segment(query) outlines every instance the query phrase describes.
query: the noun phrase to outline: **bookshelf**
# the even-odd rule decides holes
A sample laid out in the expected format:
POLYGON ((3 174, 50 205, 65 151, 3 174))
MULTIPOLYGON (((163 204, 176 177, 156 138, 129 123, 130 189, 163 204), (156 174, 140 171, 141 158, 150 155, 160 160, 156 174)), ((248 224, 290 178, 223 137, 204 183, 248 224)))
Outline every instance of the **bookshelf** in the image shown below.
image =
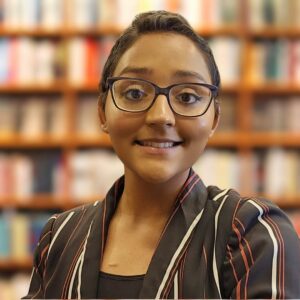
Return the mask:
MULTIPOLYGON (((82 162, 91 163, 86 158, 91 155, 104 170, 105 163, 117 166, 111 176, 111 181, 122 171, 113 156, 109 138, 100 132, 90 105, 96 105, 98 76, 115 37, 120 34, 126 23, 136 12, 149 9, 183 10, 199 33, 210 41, 214 47, 224 48, 225 42, 229 54, 233 48, 237 56, 224 58, 224 53, 216 48, 216 58, 224 80, 220 96, 221 105, 226 118, 223 125, 209 142, 207 150, 212 150, 207 159, 222 157, 225 173, 237 172, 237 176, 225 180, 211 177, 207 179, 215 183, 220 181, 238 189, 243 194, 261 196, 273 200, 295 216, 300 207, 299 172, 292 165, 300 165, 300 130, 297 124, 284 125, 278 129, 273 127, 262 130, 254 121, 256 103, 264 102, 273 103, 278 98, 282 105, 279 111, 284 112, 288 102, 295 103, 289 108, 300 113, 300 75, 294 69, 300 69, 300 24, 297 18, 290 18, 288 26, 281 26, 284 16, 280 16, 280 5, 286 5, 285 1, 277 1, 270 9, 271 20, 264 21, 262 0, 232 1, 215 0, 189 1, 160 1, 160 7, 148 7, 149 1, 131 1, 140 4, 139 8, 123 8, 127 1, 116 1, 120 7, 115 7, 106 0, 77 1, 74 10, 69 8, 70 0, 41 0, 44 19, 29 21, 30 10, 34 10, 34 1, 29 1, 22 18, 12 13, 19 0, 7 1, 11 15, 3 14, 0 19, 0 53, 2 57, 15 47, 20 47, 25 54, 31 51, 38 53, 39 49, 45 49, 48 54, 38 59, 47 71, 40 76, 41 69, 37 65, 35 73, 26 73, 26 64, 21 66, 25 71, 14 77, 10 74, 18 73, 18 66, 0 65, 0 120, 2 108, 16 113, 17 117, 7 126, 0 123, 0 178, 6 177, 5 166, 13 160, 15 168, 8 172, 16 172, 22 164, 27 166, 27 174, 17 173, 17 182, 37 168, 36 153, 55 153, 52 173, 44 181, 45 187, 36 188, 32 182, 30 190, 15 190, 11 181, 9 189, 0 185, 0 216, 7 211, 44 213, 54 211, 62 211, 81 204, 101 199, 111 182, 105 181, 97 191, 96 181, 102 182, 101 174, 93 174, 87 169, 82 169, 82 162), (265 72, 258 63, 266 64, 256 52, 270 41, 274 43, 281 42, 282 51, 293 48, 294 57, 292 63, 284 55, 280 67, 285 72, 288 64, 291 71, 283 81, 280 72, 273 79, 252 77, 259 71, 265 72), (267 192, 264 183, 272 179, 263 178, 276 158, 283 157, 287 165, 285 174, 297 182, 292 187, 288 185, 280 190, 267 192), (46 102, 48 107, 40 108, 50 120, 45 126, 41 117, 37 125, 44 128, 23 133, 22 116, 25 100, 32 103, 46 102), (71 56, 88 57, 89 62, 77 60, 75 66, 70 61, 71 56), (59 12, 57 17, 46 11, 51 5, 59 12), (79 189, 90 189, 90 194, 75 194, 79 189), (202 24, 195 15, 195 6, 199 10, 197 15, 205 17, 202 24), (231 74, 224 74, 227 68, 237 70, 231 74), (91 7, 96 7, 99 16, 95 17, 91 7), (82 124, 82 119, 90 119, 90 124, 82 124), (82 11, 77 8, 83 3, 90 3, 83 6, 82 11), (15 102, 15 108, 9 107, 9 102, 15 102), (280 153, 274 154, 274 149, 280 149, 280 153), (50 105, 54 112, 48 113, 50 105), (44 79, 37 82, 36 77, 44 79), (85 115, 79 116, 85 110, 85 115)), ((0 259, 0 277, 3 272, 29 271, 31 264, 30 256, 20 260, 10 258, 0 259)), ((294 10, 300 12, 299 1, 291 0, 294 10)), ((279 109, 275 107, 270 113, 271 119, 279 109)), ((36 179, 32 174, 31 182, 36 179)), ((29 62, 33 60, 29 53, 29 62)))

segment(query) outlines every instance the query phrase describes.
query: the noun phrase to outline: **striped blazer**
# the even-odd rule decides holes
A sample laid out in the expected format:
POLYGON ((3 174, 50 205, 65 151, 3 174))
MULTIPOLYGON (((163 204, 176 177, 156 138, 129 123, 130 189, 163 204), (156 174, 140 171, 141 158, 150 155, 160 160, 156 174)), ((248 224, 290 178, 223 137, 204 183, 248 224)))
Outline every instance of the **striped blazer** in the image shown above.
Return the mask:
MULTIPOLYGON (((173 212, 167 222, 144 279, 139 298, 262 298, 300 298, 300 246, 299 239, 286 215, 274 204, 266 200, 256 198, 246 199, 233 190, 222 190, 212 186, 206 188, 198 176, 191 170, 190 175, 175 201, 173 212)), ((25 299, 48 298, 64 299, 73 298, 96 298, 98 287, 99 268, 103 254, 109 223, 123 191, 124 181, 123 176, 112 187, 103 201, 79 207, 50 218, 43 231, 34 256, 34 264, 29 292, 25 299)))

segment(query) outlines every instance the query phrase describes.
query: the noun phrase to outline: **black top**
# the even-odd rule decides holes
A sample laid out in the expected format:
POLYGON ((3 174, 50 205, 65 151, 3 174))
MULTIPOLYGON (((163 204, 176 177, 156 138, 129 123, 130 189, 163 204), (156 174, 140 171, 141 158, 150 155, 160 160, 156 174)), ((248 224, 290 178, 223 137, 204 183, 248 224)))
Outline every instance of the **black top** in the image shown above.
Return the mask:
POLYGON ((139 293, 141 289, 145 275, 135 275, 129 276, 109 274, 104 272, 100 272, 99 274, 97 298, 102 299, 135 299, 139 298, 139 293))

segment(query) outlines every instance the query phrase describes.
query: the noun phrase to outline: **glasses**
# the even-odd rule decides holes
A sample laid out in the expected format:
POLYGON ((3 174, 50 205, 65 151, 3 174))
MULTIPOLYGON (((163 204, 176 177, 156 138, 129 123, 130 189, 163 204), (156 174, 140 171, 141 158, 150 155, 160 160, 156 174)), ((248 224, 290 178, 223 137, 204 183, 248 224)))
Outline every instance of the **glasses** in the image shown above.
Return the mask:
POLYGON ((128 112, 137 113, 147 111, 154 103, 158 95, 165 95, 172 111, 178 115, 190 117, 196 117, 205 114, 214 98, 216 98, 219 89, 213 85, 201 83, 186 83, 174 84, 164 88, 162 88, 151 82, 146 80, 126 77, 112 77, 107 79, 107 84, 111 92, 112 98, 115 105, 118 109, 128 112))

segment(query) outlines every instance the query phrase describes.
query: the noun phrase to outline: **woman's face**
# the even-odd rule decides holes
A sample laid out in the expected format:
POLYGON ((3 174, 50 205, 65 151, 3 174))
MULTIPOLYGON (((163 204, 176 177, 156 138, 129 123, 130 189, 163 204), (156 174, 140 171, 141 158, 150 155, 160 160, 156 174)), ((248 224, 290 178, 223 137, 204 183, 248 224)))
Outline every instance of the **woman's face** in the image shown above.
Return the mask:
MULTIPOLYGON (((125 174, 131 173, 150 183, 163 183, 181 176, 186 176, 189 169, 196 161, 204 149, 208 140, 215 128, 218 120, 216 116, 213 102, 206 113, 199 117, 185 117, 174 114, 169 105, 164 95, 159 95, 153 105, 148 111, 139 113, 131 113, 122 111, 115 107, 111 97, 111 93, 108 94, 104 113, 99 107, 101 121, 109 134, 115 151, 125 166, 125 174)), ((193 42, 185 36, 174 33, 150 33, 142 36, 124 53, 117 65, 113 77, 122 76, 145 79, 163 87, 178 83, 192 82, 197 83, 211 83, 210 75, 206 63, 202 54, 193 42)))

